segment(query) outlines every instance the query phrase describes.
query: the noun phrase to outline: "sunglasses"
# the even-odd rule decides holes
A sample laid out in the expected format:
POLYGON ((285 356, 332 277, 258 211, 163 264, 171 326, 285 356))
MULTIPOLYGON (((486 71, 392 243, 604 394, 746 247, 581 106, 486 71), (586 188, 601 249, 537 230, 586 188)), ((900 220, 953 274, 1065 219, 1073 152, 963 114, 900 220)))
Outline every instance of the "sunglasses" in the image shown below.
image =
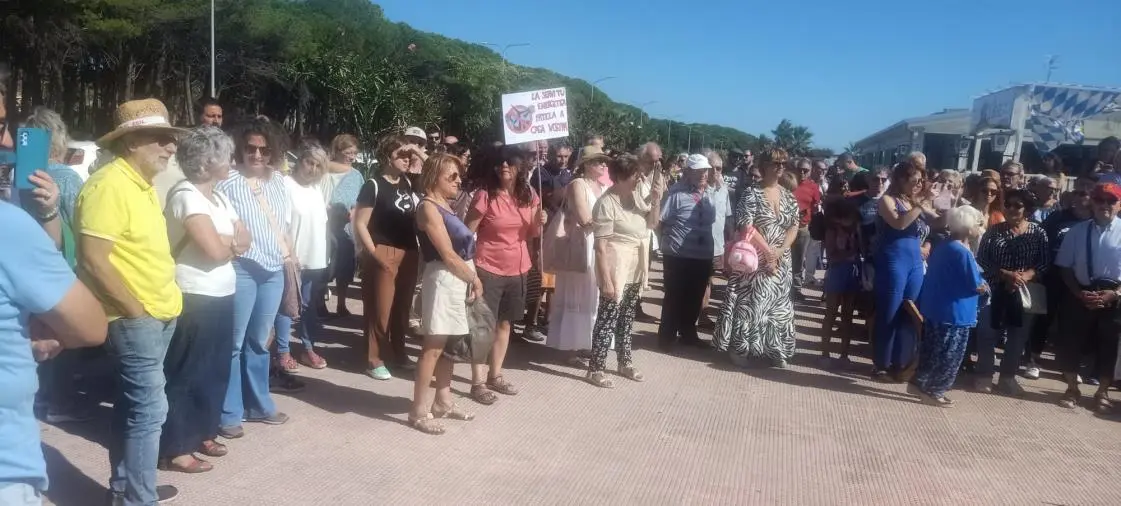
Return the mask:
POLYGON ((1114 198, 1102 197, 1096 197, 1092 199, 1094 203, 1099 204, 1105 205, 1112 206, 1118 203, 1118 199, 1114 198))
POLYGON ((460 174, 457 172, 453 172, 447 176, 447 180, 450 182, 456 182, 460 180, 461 178, 460 174))
POLYGON ((1025 205, 1021 202, 1013 201, 1009 201, 1004 204, 1005 209, 1024 209, 1025 205))
POLYGON ((999 190, 985 189, 987 190, 982 190, 982 193, 987 196, 996 196, 1000 194, 999 190))
POLYGON ((1000 177, 1009 179, 1022 176, 1022 172, 1002 172, 1000 177))
POLYGON ((266 146, 260 146, 248 145, 245 149, 245 155, 259 154, 266 157, 271 155, 271 149, 266 146))
POLYGON ((400 160, 408 160, 412 158, 412 153, 408 151, 399 151, 394 154, 394 158, 400 160))

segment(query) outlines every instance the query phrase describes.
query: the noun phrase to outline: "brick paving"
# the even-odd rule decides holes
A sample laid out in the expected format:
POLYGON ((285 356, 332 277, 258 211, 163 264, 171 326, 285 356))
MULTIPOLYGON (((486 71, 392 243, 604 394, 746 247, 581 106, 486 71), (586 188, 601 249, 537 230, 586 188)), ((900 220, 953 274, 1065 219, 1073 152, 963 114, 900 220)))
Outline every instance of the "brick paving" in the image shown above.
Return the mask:
MULTIPOLYGON (((799 353, 788 370, 736 370, 714 352, 691 351, 669 356, 655 349, 654 325, 637 323, 635 359, 649 379, 640 385, 618 377, 614 390, 601 390, 582 381, 583 373, 537 345, 513 343, 505 373, 522 391, 487 408, 461 398, 478 416, 473 422, 450 422, 445 436, 426 436, 404 425, 413 383, 405 377, 379 383, 360 374, 364 354, 354 351, 361 338, 358 317, 332 321, 321 352, 332 364, 324 371, 301 370, 307 389, 299 394, 275 395, 278 406, 293 417, 285 426, 246 425, 246 437, 230 442, 231 455, 213 460, 216 470, 199 476, 160 472, 161 482, 177 485, 182 492, 175 504, 212 506, 235 505, 503 504, 534 505, 610 504, 951 505, 1121 505, 1121 423, 1081 409, 1067 411, 1054 404, 1062 387, 1053 373, 1037 381, 1021 380, 1029 394, 1022 399, 955 391, 956 408, 942 409, 922 405, 901 386, 869 382, 867 360, 846 371, 823 370, 816 366, 821 310, 809 304, 799 310, 799 353)), ((108 470, 105 448, 109 408, 104 406, 95 421, 77 426, 42 426, 52 486, 48 499, 61 506, 101 504, 108 470)), ((455 392, 466 394, 469 367, 457 364, 455 392)), ((867 344, 858 343, 855 352, 867 356, 867 344)), ((646 300, 661 299, 655 290, 646 300)))

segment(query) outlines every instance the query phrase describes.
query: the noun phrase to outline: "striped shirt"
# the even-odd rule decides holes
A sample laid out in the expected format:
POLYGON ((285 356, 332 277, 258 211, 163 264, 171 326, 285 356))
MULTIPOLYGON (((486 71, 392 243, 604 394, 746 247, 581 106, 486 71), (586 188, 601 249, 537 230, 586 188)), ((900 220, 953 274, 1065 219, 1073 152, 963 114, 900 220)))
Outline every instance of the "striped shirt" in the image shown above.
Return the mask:
MULTIPOLYGON (((262 207, 245 177, 238 171, 231 171, 230 176, 217 184, 216 188, 228 197, 236 212, 248 230, 252 238, 251 246, 240 258, 253 261, 268 271, 280 271, 283 266, 283 257, 280 246, 280 239, 275 234, 268 215, 262 207)), ((289 220, 291 200, 283 181, 283 175, 275 170, 268 180, 261 180, 258 190, 263 192, 271 209, 271 213, 284 234, 288 234, 290 226, 289 220)))

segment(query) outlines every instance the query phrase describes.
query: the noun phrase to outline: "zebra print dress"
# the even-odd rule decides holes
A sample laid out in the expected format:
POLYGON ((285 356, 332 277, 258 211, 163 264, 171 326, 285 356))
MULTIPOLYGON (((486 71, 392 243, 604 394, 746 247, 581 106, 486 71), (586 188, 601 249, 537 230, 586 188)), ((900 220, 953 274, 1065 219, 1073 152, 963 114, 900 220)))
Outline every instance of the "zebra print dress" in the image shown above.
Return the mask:
MULTIPOLYGON (((727 291, 713 335, 713 344, 718 349, 743 358, 764 358, 773 362, 784 361, 793 357, 795 346, 794 310, 790 294, 793 280, 791 252, 786 250, 780 262, 777 273, 767 275, 761 269, 747 275, 730 274, 727 291)), ((735 212, 738 231, 752 224, 758 233, 773 247, 780 247, 785 240, 787 231, 798 223, 798 206, 793 194, 781 188, 781 204, 777 215, 760 188, 745 188, 741 193, 735 212)))

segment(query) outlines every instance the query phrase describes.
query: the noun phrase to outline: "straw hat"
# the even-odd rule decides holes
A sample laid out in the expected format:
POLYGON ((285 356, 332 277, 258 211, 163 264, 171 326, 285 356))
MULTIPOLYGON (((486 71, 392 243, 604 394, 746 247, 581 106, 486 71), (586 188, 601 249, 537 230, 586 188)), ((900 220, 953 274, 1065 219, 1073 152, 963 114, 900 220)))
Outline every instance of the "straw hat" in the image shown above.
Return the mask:
POLYGON ((600 147, 593 145, 589 145, 582 148, 578 161, 578 165, 600 161, 605 162, 610 161, 611 158, 606 154, 603 151, 600 147))
POLYGON ((156 130, 174 134, 186 133, 185 129, 173 127, 168 120, 168 110, 162 102, 156 99, 142 99, 123 102, 115 111, 114 117, 117 128, 105 135, 95 142, 99 147, 106 148, 110 143, 126 134, 138 131, 156 130))

